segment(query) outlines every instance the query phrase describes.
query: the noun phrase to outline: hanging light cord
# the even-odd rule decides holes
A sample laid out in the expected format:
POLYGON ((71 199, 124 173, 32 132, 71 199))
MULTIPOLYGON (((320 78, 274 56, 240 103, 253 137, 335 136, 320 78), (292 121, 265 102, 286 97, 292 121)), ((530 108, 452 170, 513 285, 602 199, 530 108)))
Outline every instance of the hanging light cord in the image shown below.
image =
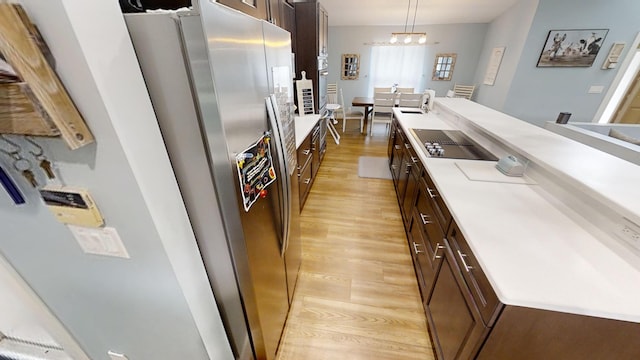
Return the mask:
MULTIPOLYGON (((408 3, 407 15, 406 15, 404 31, 406 34, 407 30, 408 20, 410 10, 410 6, 411 0, 409 0, 408 3)), ((415 20, 415 17, 414 18, 415 20)))
POLYGON ((415 22, 417 13, 418 5, 418 1, 420 0, 416 0, 416 3, 414 15, 413 24, 411 30, 412 34, 414 32, 415 22))

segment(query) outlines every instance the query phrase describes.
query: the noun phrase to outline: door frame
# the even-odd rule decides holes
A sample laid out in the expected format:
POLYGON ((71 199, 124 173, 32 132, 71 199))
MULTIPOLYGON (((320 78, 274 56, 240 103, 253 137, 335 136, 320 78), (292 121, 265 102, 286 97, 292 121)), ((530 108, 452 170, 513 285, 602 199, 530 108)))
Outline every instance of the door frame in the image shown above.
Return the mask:
POLYGON ((630 84, 635 77, 636 72, 640 71, 640 43, 640 31, 636 36, 631 46, 624 59, 620 64, 619 69, 606 94, 601 104, 592 121, 594 123, 606 124, 611 122, 615 114, 617 109, 624 99, 626 93, 629 89, 630 84))

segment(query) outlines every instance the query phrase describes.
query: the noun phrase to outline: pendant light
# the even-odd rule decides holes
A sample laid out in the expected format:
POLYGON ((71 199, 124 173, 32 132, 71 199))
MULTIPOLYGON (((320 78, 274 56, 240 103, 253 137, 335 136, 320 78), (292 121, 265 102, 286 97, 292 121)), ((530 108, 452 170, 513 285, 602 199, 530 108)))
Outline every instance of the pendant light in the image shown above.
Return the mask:
POLYGON ((425 44, 427 39, 426 32, 414 32, 416 17, 417 17, 418 1, 420 0, 416 0, 414 15, 411 31, 407 32, 409 13, 410 15, 411 0, 408 1, 407 13, 405 21, 404 32, 395 32, 391 34, 390 43, 395 45, 398 41, 398 36, 404 36, 403 43, 406 44, 411 44, 413 40, 413 36, 416 35, 418 40, 418 44, 425 44))

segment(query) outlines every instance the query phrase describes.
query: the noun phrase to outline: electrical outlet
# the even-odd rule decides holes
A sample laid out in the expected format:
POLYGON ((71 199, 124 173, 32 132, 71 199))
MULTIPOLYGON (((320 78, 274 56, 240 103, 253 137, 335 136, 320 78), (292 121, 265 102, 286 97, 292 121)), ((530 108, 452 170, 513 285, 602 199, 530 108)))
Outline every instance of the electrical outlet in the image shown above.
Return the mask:
POLYGON ((624 218, 623 219, 623 224, 621 224, 617 232, 619 236, 636 249, 640 251, 640 227, 634 223, 624 218))

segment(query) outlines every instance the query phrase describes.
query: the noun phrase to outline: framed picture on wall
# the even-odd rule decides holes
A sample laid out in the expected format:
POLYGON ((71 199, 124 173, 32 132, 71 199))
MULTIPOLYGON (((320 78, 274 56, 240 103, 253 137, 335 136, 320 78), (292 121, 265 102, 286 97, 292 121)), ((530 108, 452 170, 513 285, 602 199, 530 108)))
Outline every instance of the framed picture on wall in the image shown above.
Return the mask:
POLYGON ((537 67, 591 67, 601 47, 608 32, 608 29, 582 29, 578 30, 550 30, 539 58, 537 67))

